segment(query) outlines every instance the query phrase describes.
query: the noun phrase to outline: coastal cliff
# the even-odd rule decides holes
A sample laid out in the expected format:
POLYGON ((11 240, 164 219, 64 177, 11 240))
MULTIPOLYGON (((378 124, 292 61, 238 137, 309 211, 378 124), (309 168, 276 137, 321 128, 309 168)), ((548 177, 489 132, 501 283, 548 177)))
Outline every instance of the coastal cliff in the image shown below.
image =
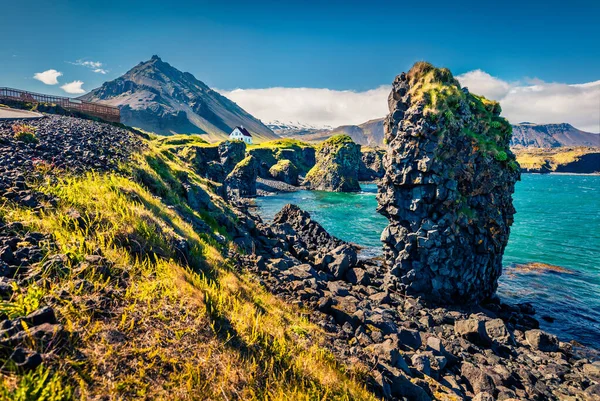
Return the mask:
POLYGON ((500 104, 469 93, 458 82, 447 69, 438 69, 427 63, 422 62, 414 65, 411 70, 396 77, 388 101, 390 113, 385 121, 386 140, 389 150, 384 160, 386 173, 381 182, 378 193, 379 211, 391 221, 381 236, 384 246, 385 257, 396 287, 403 292, 419 295, 439 303, 464 303, 479 302, 494 295, 497 285, 497 280, 502 271, 502 257, 515 211, 512 205, 512 195, 515 183, 519 178, 519 168, 509 147, 511 128, 507 121, 500 116, 500 104))
POLYGON ((493 298, 484 303, 459 306, 432 305, 395 289, 381 260, 363 260, 357 247, 331 235, 306 212, 294 205, 285 206, 270 223, 253 214, 243 198, 253 188, 243 189, 257 171, 256 157, 235 142, 213 146, 196 135, 148 138, 135 130, 66 117, 48 116, 38 121, 0 123, 0 292, 1 299, 0 399, 20 399, 21 395, 56 400, 115 398, 182 399, 243 399, 424 400, 562 399, 595 400, 600 394, 600 364, 580 355, 577 347, 540 330, 533 307, 525 301, 514 305, 493 298), (229 201, 227 187, 240 184, 235 201, 229 201))
POLYGON ((530 148, 519 148, 514 150, 516 154, 517 158, 523 172, 534 173, 566 173, 587 174, 600 173, 600 148, 596 147, 575 147, 573 148, 546 148, 542 149, 530 148))

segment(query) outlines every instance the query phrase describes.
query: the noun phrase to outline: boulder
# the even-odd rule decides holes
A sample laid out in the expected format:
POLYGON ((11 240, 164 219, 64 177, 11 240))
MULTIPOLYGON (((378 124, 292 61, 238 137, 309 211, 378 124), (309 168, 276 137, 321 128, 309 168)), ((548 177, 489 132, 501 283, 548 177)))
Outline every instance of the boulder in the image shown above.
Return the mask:
POLYGON ((385 120, 385 138, 389 147, 383 162, 386 172, 380 183, 378 193, 378 211, 389 219, 389 225, 382 234, 384 245, 384 256, 391 273, 399 278, 399 289, 441 304, 481 302, 495 293, 502 268, 502 257, 515 211, 512 202, 515 182, 520 178, 519 168, 509 147, 512 126, 501 116, 499 103, 469 93, 467 89, 462 87, 447 69, 439 69, 420 61, 410 71, 396 77, 388 101, 390 113, 385 120))
POLYGON ((471 387, 474 394, 478 394, 484 392, 488 393, 493 394, 495 389, 495 385, 493 379, 482 369, 468 362, 464 362, 461 367, 461 376, 468 382, 471 387))
POLYGON ((286 183, 294 186, 298 185, 298 170, 294 164, 290 160, 284 159, 279 161, 269 169, 269 173, 271 177, 277 180, 282 181, 286 183))
POLYGON ((287 204, 275 215, 273 221, 275 229, 285 233, 285 236, 294 242, 301 241, 305 244, 308 251, 312 251, 324 253, 329 253, 346 242, 330 235, 319 223, 312 220, 309 213, 300 209, 297 205, 287 204))
POLYGON ((466 320, 460 320, 455 322, 454 328, 456 334, 464 338, 473 343, 478 344, 485 344, 489 341, 486 334, 485 330, 485 326, 484 322, 476 319, 468 319, 466 320))
POLYGON ((538 329, 530 330, 525 332, 526 342, 534 349, 539 350, 545 352, 557 352, 559 349, 559 342, 557 337, 553 335, 538 329))
POLYGON ((496 342, 502 344, 514 344, 514 339, 512 335, 508 330, 503 320, 498 318, 485 322, 485 331, 490 342, 496 342))
POLYGON ((327 266, 334 279, 339 280, 343 278, 345 274, 350 268, 355 266, 357 262, 357 253, 355 248, 347 244, 343 244, 334 249, 329 253, 333 258, 333 259, 327 266))
POLYGON ((311 189, 338 192, 356 192, 360 190, 358 175, 360 160, 360 145, 354 143, 350 137, 346 135, 335 135, 320 144, 317 150, 316 163, 313 168, 309 171, 305 178, 304 185, 311 189))

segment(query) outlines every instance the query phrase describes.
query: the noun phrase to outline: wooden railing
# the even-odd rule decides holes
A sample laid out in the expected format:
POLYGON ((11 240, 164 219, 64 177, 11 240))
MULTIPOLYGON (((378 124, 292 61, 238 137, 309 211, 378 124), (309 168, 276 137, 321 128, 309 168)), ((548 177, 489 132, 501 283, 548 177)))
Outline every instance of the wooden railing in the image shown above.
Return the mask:
POLYGON ((9 99, 23 102, 42 103, 56 104, 68 110, 80 112, 92 116, 98 117, 111 122, 120 122, 120 111, 118 107, 110 106, 102 104, 78 100, 78 99, 41 94, 5 87, 0 87, 0 99, 9 99))

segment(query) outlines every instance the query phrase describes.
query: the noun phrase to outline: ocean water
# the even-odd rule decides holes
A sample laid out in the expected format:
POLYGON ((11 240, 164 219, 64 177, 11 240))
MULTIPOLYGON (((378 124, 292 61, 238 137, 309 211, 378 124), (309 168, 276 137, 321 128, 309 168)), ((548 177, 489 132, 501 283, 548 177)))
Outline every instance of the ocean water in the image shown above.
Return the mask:
MULTIPOLYGON (((564 341, 574 340, 600 350, 600 176, 572 175, 546 175, 524 174, 516 186, 514 201, 517 212, 504 258, 504 272, 501 278, 498 292, 501 298, 511 302, 530 302, 535 306, 542 328, 557 335, 564 341), (537 262, 557 266, 563 269, 523 269, 517 265, 537 262)), ((315 191, 300 191, 256 199, 259 212, 264 219, 271 219, 286 203, 294 203, 310 213, 313 218, 332 234, 340 238, 363 246, 362 256, 377 256, 382 254, 380 235, 388 220, 376 212, 376 184, 364 184, 360 193, 334 193, 315 191)))

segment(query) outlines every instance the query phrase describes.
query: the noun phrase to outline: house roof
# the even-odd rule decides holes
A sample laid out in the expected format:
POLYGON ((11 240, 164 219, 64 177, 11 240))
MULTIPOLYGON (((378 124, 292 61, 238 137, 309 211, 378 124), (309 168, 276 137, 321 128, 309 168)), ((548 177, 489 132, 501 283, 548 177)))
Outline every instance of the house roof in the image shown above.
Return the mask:
POLYGON ((246 128, 238 126, 234 127, 239 130, 244 136, 248 137, 252 137, 252 136, 246 128))

